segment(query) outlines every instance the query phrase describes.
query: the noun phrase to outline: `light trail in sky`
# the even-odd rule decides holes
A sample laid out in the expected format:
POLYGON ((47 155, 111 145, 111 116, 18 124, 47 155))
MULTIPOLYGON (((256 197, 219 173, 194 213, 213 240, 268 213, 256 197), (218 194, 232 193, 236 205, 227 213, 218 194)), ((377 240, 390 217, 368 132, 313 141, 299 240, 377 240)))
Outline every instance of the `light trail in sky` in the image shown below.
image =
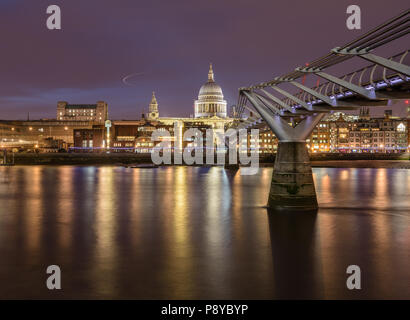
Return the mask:
POLYGON ((135 84, 129 83, 128 80, 134 77, 139 76, 144 74, 141 72, 138 73, 134 73, 127 75, 126 76, 122 78, 122 82, 126 85, 131 86, 135 86, 135 84))

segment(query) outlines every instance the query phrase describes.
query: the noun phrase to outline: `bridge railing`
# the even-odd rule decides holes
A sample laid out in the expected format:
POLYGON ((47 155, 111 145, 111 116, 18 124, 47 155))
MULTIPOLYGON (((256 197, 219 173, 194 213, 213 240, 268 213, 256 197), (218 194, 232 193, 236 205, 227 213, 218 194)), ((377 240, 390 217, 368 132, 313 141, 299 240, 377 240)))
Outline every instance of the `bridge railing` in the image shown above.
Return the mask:
MULTIPOLYGON (((404 75, 374 63, 353 72, 351 72, 339 78, 353 84, 364 87, 368 87, 371 86, 376 89, 380 88, 384 88, 388 86, 393 86, 404 81, 408 81, 408 77, 404 75)), ((340 85, 328 81, 311 88, 312 89, 319 93, 330 97, 335 96, 339 98, 352 94, 350 90, 340 85)), ((410 64, 410 59, 409 50, 407 50, 389 58, 389 60, 396 61, 402 64, 410 64)), ((313 103, 317 103, 318 99, 311 94, 303 90, 299 90, 296 96, 303 101, 313 103)), ((297 106, 297 104, 289 99, 286 99, 286 102, 291 104, 291 106, 297 106)))

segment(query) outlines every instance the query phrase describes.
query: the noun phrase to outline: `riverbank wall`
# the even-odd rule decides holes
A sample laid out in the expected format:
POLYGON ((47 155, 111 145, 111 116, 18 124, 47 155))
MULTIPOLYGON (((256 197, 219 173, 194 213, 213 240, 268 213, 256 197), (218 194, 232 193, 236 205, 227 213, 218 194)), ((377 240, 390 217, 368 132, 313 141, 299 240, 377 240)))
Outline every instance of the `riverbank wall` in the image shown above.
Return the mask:
MULTIPOLYGON (((29 153, 16 153, 14 156, 14 163, 17 165, 127 165, 152 163, 150 154, 118 153, 29 153)), ((351 153, 347 154, 327 153, 329 154, 311 154, 310 159, 313 166, 335 166, 344 162, 349 161, 361 166, 365 165, 373 160, 378 161, 394 161, 405 162, 410 160, 410 153, 392 154, 370 154, 366 153, 356 154, 351 153)), ((261 156, 259 161, 262 166, 268 166, 273 165, 276 156, 273 154, 268 156, 261 156)))

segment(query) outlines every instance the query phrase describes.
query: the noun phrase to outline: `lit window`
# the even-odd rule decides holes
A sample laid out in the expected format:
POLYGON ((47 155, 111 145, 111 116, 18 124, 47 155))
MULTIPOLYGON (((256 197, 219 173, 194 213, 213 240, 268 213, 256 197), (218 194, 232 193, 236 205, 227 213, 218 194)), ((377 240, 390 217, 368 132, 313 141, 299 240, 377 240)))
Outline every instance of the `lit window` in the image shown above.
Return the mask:
POLYGON ((400 123, 397 127, 397 131, 400 132, 405 132, 405 128, 406 129, 404 124, 402 123, 400 123))

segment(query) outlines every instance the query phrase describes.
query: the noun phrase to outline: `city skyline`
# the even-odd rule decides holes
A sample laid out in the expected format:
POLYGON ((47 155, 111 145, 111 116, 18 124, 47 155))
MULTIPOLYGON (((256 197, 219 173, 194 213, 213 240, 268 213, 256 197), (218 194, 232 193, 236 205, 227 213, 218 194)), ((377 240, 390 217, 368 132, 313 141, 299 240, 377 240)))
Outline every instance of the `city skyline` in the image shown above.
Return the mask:
MULTIPOLYGON (((372 28, 375 24, 403 10, 407 6, 405 1, 393 1, 389 7, 369 1, 359 1, 363 15, 363 30, 349 31, 344 27, 346 0, 334 5, 321 1, 323 10, 331 6, 336 8, 328 11, 325 18, 316 7, 303 3, 293 6, 286 4, 271 4, 265 1, 250 5, 247 1, 198 4, 197 6, 186 6, 184 1, 160 5, 153 3, 136 6, 134 2, 124 1, 123 7, 118 8, 113 1, 98 1, 98 13, 93 13, 94 1, 80 4, 56 2, 62 9, 62 30, 48 31, 44 24, 47 1, 34 4, 27 2, 17 5, 12 0, 1 3, 1 19, 8 28, 3 28, 1 33, 7 44, 2 53, 4 64, 0 79, 2 90, 0 95, 1 119, 26 119, 29 111, 31 119, 55 118, 55 104, 61 100, 76 103, 93 103, 100 100, 106 101, 110 108, 110 118, 117 119, 136 118, 143 112, 147 111, 152 91, 156 92, 162 116, 188 116, 194 113, 194 101, 205 78, 209 62, 213 62, 216 73, 216 80, 222 87, 229 107, 237 102, 238 87, 248 84, 257 79, 266 79, 295 67, 309 57, 325 54, 322 42, 337 45, 372 28), (329 21, 341 21, 324 28, 329 21), (283 25, 287 26, 287 33, 280 32, 283 25), (252 46, 258 44, 259 51, 252 50, 252 46), (133 74, 126 83, 121 80, 133 74), (29 17, 24 16, 27 11, 33 12, 29 17), (283 57, 284 47, 288 53, 283 57), (333 34, 338 34, 338 39, 334 39, 333 34), (291 38, 298 38, 297 44, 291 38), (276 41, 265 41, 272 38, 276 41)), ((399 102, 391 108, 396 116, 404 116, 404 102, 399 102)), ((385 108, 379 108, 375 115, 382 115, 385 108)))

